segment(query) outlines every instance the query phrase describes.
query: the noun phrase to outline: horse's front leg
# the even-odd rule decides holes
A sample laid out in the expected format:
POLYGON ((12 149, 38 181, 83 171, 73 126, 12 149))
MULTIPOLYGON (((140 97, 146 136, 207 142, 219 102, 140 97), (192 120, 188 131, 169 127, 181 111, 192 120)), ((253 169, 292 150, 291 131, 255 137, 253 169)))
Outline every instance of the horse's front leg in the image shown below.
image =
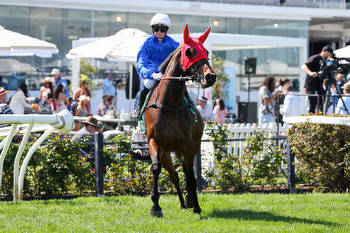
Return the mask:
POLYGON ((191 209, 193 204, 193 212, 196 213, 200 214, 201 213, 201 209, 198 201, 196 187, 197 189, 196 180, 194 175, 193 164, 194 156, 191 156, 187 154, 188 155, 184 155, 184 161, 183 165, 186 178, 186 188, 187 192, 186 199, 189 209, 190 207, 191 209))
POLYGON ((161 207, 159 205, 159 196, 158 185, 159 175, 161 171, 161 166, 159 158, 159 148, 156 142, 152 137, 149 141, 149 150, 152 162, 151 169, 152 174, 153 178, 153 182, 152 193, 151 198, 153 202, 153 206, 151 209, 151 215, 153 216, 162 217, 163 215, 161 207))

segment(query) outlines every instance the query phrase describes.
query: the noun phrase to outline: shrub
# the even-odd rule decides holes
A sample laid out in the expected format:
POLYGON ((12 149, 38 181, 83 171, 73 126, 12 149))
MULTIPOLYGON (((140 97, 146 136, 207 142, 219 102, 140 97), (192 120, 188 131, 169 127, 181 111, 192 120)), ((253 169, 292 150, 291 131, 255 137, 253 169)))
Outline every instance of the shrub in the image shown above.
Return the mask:
POLYGON ((330 191, 343 192, 350 188, 350 141, 349 126, 334 125, 326 125, 305 123, 303 124, 295 124, 288 132, 291 147, 296 156, 297 160, 295 163, 296 167, 296 173, 302 174, 304 181, 319 187, 324 186, 330 189, 330 191))

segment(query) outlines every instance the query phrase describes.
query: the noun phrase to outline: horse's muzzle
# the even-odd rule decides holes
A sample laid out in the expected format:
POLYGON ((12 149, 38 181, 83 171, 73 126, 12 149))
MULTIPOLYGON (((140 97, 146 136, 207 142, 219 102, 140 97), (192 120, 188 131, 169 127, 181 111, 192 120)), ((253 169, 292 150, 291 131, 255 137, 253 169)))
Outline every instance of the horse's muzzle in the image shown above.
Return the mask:
POLYGON ((202 88, 207 88, 213 86, 216 81, 216 76, 218 76, 214 73, 209 73, 205 75, 204 82, 202 82, 202 88))

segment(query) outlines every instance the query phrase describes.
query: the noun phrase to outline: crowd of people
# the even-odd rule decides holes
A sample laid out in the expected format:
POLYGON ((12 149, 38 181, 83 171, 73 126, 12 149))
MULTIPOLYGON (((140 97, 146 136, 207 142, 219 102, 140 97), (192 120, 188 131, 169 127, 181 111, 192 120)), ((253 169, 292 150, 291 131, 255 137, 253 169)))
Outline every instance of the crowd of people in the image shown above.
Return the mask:
POLYGON ((319 54, 312 55, 301 67, 303 71, 307 74, 306 80, 304 86, 304 92, 307 97, 308 101, 307 111, 304 111, 303 101, 300 95, 295 92, 296 90, 291 81, 287 79, 283 79, 279 80, 279 86, 276 90, 276 79, 272 76, 266 77, 259 89, 259 98, 260 108, 258 116, 259 120, 259 124, 274 122, 281 122, 285 121, 285 118, 291 116, 297 116, 307 112, 312 113, 321 112, 329 114, 335 113, 345 115, 349 115, 350 109, 350 97, 345 95, 350 95, 350 81, 345 79, 345 77, 341 69, 333 70, 325 75, 322 67, 328 60, 334 56, 333 49, 329 46, 324 46, 319 54), (331 95, 328 102, 324 104, 326 95, 331 95), (278 115, 283 116, 282 120, 278 118, 278 115))

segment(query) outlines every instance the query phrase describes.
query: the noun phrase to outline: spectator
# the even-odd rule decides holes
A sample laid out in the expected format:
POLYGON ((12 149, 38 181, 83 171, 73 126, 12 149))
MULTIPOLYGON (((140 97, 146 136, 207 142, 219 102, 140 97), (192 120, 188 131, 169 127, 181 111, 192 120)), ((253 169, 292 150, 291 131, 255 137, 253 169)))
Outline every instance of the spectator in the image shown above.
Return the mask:
POLYGON ((199 98, 197 102, 199 104, 196 107, 200 113, 201 116, 204 121, 209 121, 213 119, 212 114, 213 112, 211 107, 210 104, 207 103, 207 98, 203 96, 199 98))
MULTIPOLYGON (((80 96, 84 95, 90 98, 91 100, 91 91, 89 89, 88 77, 84 75, 81 75, 81 80, 79 86, 79 87, 74 93, 73 97, 74 101, 78 102, 80 96)), ((88 105, 88 112, 91 112, 91 104, 89 100, 88 105)))
MULTIPOLYGON (((346 97, 342 97, 343 101, 340 99, 338 102, 335 113, 344 115, 348 115, 350 114, 346 111, 347 109, 350 113, 350 96, 344 96, 346 97), (343 104, 345 103, 345 105, 343 104), (346 105, 346 109, 345 107, 346 105), (344 103, 343 102, 344 100, 344 103)), ((350 95, 350 82, 348 82, 344 84, 342 88, 345 95, 350 95)))
POLYGON ((216 104, 213 110, 213 113, 215 117, 216 122, 217 122, 221 125, 223 125, 226 117, 228 113, 228 111, 226 107, 225 106, 223 99, 216 99, 216 104))
POLYGON ((52 83, 51 77, 47 77, 42 81, 44 84, 45 85, 41 87, 40 92, 40 107, 43 109, 47 109, 45 110, 51 112, 52 110, 51 108, 54 97, 53 95, 54 95, 52 83))
POLYGON ((0 114, 13 114, 13 112, 9 106, 7 104, 7 94, 10 92, 6 91, 3 87, 0 87, 0 114))
POLYGON ((65 88, 63 83, 62 83, 60 84, 59 84, 55 92, 53 105, 53 109, 56 113, 61 111, 65 109, 67 109, 68 102, 68 98, 65 93, 64 90, 65 88))
POLYGON ((117 94, 116 91, 116 87, 114 85, 112 72, 108 72, 102 84, 103 84, 103 93, 104 95, 108 95, 109 98, 111 103, 113 102, 113 100, 117 94))
POLYGON ((80 96, 83 95, 87 96, 91 98, 91 93, 89 89, 89 86, 88 81, 83 79, 83 80, 80 81, 79 88, 74 92, 73 99, 74 101, 78 101, 80 96))
POLYGON ((54 81, 54 92, 55 92, 59 85, 62 84, 63 84, 64 88, 64 94, 68 97, 69 95, 68 84, 67 80, 62 77, 61 76, 59 69, 55 68, 53 70, 52 68, 51 75, 53 75, 54 81))
POLYGON ((285 96, 284 102, 282 108, 281 106, 280 112, 283 116, 283 121, 285 122, 287 117, 294 116, 298 116, 302 114, 303 112, 303 102, 301 98, 293 92, 294 88, 292 85, 285 85, 283 88, 283 93, 285 96))
MULTIPOLYGON (((284 95, 278 95, 277 100, 278 100, 276 104, 275 113, 276 119, 276 123, 283 123, 283 117, 280 113, 279 110, 280 112, 281 105, 283 105, 285 97, 284 95)), ((283 93, 283 88, 290 85, 293 85, 291 81, 290 80, 286 78, 283 78, 278 81, 278 91, 279 93, 283 93)))
POLYGON ((155 84, 163 75, 158 69, 158 68, 162 63, 180 44, 167 35, 167 33, 171 25, 171 21, 167 14, 158 13, 153 16, 151 20, 150 25, 152 29, 152 35, 145 41, 137 55, 137 70, 139 74, 143 81, 143 88, 140 94, 138 108, 136 112, 136 118, 139 119, 141 115, 141 110, 148 93, 152 89, 155 84))
MULTIPOLYGON (((304 87, 304 92, 308 94, 315 94, 322 95, 324 92, 322 87, 323 83, 322 82, 321 77, 319 77, 318 72, 319 72, 321 67, 321 63, 333 55, 333 50, 330 46, 326 45, 328 46, 323 47, 321 52, 322 53, 311 56, 301 68, 305 71, 307 75, 304 87)), ((322 109, 322 100, 321 96, 309 96, 308 99, 309 103, 309 107, 308 111, 312 113, 313 113, 322 109)))
POLYGON ((274 77, 270 76, 266 77, 259 89, 259 99, 260 103, 259 120, 259 125, 266 123, 275 122, 275 108, 277 99, 280 92, 278 92, 278 91, 274 93, 276 81, 274 77))
POLYGON ((90 116, 84 121, 81 122, 84 124, 84 127, 82 128, 78 131, 75 134, 72 138, 73 141, 79 142, 82 138, 82 137, 93 134, 97 131, 98 127, 98 123, 97 119, 91 116, 90 116))
POLYGON ((109 111, 111 108, 111 102, 108 95, 106 94, 104 94, 103 97, 103 103, 100 104, 98 110, 98 114, 99 116, 103 116, 106 115, 107 111, 109 111))
POLYGON ((44 86, 41 87, 40 92, 40 100, 41 100, 46 104, 50 104, 53 98, 53 92, 52 81, 50 77, 47 77, 43 80, 44 86))
MULTIPOLYGON (((85 117, 89 116, 91 115, 89 111, 89 102, 90 98, 88 96, 82 95, 79 98, 79 100, 77 108, 76 108, 74 116, 85 117)), ((80 123, 78 120, 75 124, 74 132, 80 129, 80 123)))
POLYGON ((31 105, 29 104, 30 100, 29 98, 27 86, 25 83, 21 83, 18 89, 15 94, 11 97, 11 100, 9 105, 12 110, 14 114, 24 114, 25 112, 25 108, 31 108, 31 105))

